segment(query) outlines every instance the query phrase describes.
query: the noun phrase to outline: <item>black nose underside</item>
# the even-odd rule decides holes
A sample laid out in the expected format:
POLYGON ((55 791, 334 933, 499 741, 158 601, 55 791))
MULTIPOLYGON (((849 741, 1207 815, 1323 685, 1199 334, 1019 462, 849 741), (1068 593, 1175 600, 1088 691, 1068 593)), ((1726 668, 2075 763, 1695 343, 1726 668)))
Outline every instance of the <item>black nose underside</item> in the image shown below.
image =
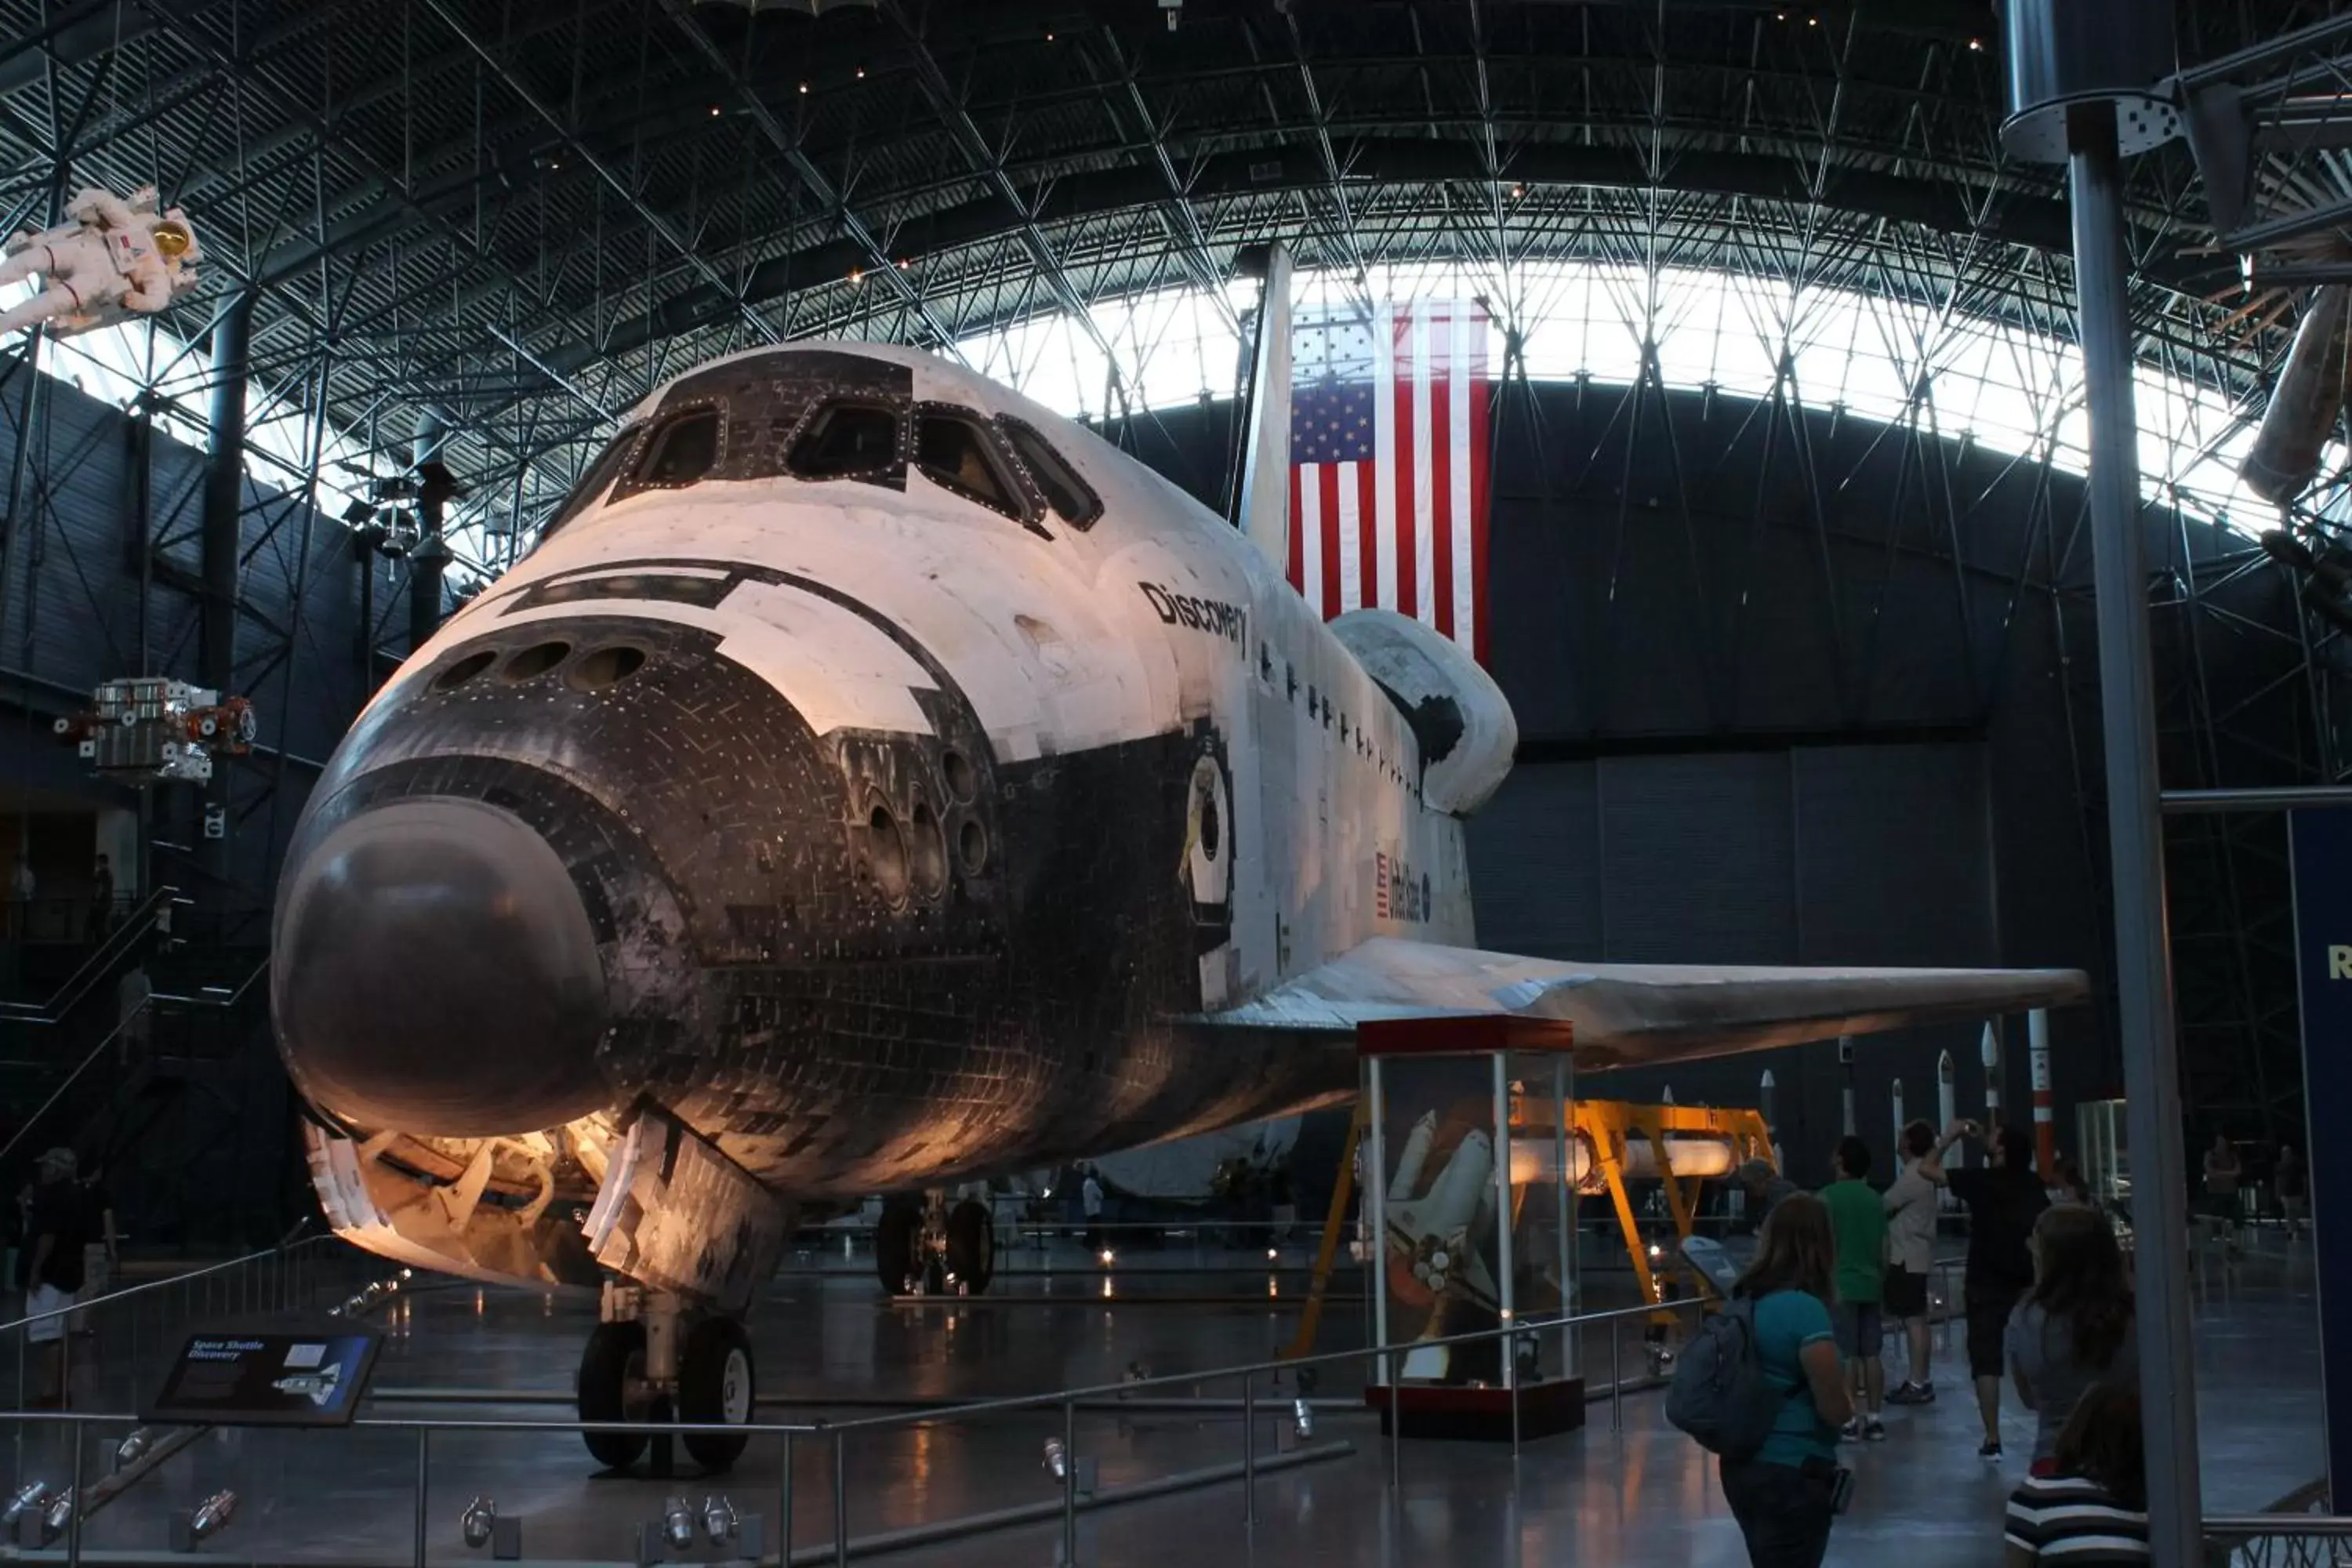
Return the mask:
POLYGON ((281 904, 278 1021, 286 1053, 304 1092, 321 1108, 362 1124, 463 1137, 547 1129, 602 1106, 609 1096, 593 1058, 606 1015, 604 974, 585 908, 560 858, 535 831, 508 813, 476 801, 409 798, 367 809, 337 827, 294 868, 281 904))

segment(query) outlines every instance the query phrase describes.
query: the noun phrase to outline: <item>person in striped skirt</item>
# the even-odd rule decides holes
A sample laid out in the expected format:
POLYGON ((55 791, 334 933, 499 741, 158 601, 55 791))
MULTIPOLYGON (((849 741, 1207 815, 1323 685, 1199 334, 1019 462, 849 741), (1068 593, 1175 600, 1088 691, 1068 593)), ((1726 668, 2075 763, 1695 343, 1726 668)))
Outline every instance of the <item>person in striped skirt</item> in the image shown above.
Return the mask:
POLYGON ((2136 1387, 2121 1381, 2097 1384, 2082 1395, 2058 1439, 2053 1475, 2030 1476, 2011 1495, 2006 1510, 2006 1568, 2100 1568, 2118 1564, 2145 1564, 2150 1561, 2140 1402, 2136 1387))

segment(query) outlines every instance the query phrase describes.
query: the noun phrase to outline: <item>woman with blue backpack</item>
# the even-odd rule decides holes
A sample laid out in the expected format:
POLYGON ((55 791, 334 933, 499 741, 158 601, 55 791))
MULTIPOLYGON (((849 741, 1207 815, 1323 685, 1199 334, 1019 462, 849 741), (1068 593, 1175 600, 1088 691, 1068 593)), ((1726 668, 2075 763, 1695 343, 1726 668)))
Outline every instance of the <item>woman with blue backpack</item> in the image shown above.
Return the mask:
POLYGON ((1834 1516, 1842 1510, 1850 1474, 1836 1464, 1838 1429, 1853 1414, 1851 1390, 1832 1321, 1836 1259, 1834 1237, 1827 1209, 1816 1196, 1790 1194, 1773 1207, 1763 1226, 1757 1255, 1733 1289, 1733 1308, 1752 1321, 1752 1354, 1765 1385, 1778 1399, 1769 1432, 1759 1447, 1739 1457, 1724 1452, 1719 1474, 1727 1501, 1742 1531, 1753 1568, 1817 1568, 1823 1559, 1834 1516))

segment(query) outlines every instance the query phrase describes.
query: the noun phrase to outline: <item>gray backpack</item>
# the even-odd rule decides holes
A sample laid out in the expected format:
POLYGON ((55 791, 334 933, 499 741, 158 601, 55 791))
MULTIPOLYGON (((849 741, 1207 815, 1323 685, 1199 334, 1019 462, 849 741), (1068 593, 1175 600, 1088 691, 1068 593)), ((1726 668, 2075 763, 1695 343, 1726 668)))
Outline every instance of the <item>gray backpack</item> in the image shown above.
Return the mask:
POLYGON ((1770 1434, 1787 1396, 1767 1380, 1757 1346, 1753 1299, 1738 1298, 1705 1321, 1684 1349, 1666 1396, 1667 1419, 1710 1451, 1735 1461, 1754 1457, 1770 1434))

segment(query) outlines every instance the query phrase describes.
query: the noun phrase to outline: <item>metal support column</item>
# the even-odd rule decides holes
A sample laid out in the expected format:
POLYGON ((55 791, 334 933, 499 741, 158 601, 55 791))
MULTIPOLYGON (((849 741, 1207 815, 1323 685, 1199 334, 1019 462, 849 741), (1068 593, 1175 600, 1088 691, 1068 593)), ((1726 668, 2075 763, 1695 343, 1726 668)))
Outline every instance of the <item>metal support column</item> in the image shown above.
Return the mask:
MULTIPOLYGON (((245 493, 245 457, 250 336, 256 293, 247 289, 229 297, 216 319, 213 330, 207 465, 203 490, 200 574, 203 586, 199 645, 199 682, 226 698, 234 693, 245 493)), ((204 795, 207 809, 217 807, 225 816, 221 837, 201 837, 203 865, 215 880, 215 894, 227 879, 232 859, 227 816, 228 776, 226 765, 216 771, 204 795)))
POLYGON ((2143 565, 2132 353, 2126 309, 2121 160, 2114 104, 2078 104, 2068 114, 2069 183, 2090 437, 2088 490, 2094 551, 2105 757, 2116 936, 2118 1008, 2134 1175, 2135 1230, 2151 1242, 2137 1251, 2137 1321, 2153 1561, 2165 1568, 2190 1568, 2200 1560, 2200 1500, 2186 1248, 2185 1161, 2168 944, 2147 574, 2143 565))

